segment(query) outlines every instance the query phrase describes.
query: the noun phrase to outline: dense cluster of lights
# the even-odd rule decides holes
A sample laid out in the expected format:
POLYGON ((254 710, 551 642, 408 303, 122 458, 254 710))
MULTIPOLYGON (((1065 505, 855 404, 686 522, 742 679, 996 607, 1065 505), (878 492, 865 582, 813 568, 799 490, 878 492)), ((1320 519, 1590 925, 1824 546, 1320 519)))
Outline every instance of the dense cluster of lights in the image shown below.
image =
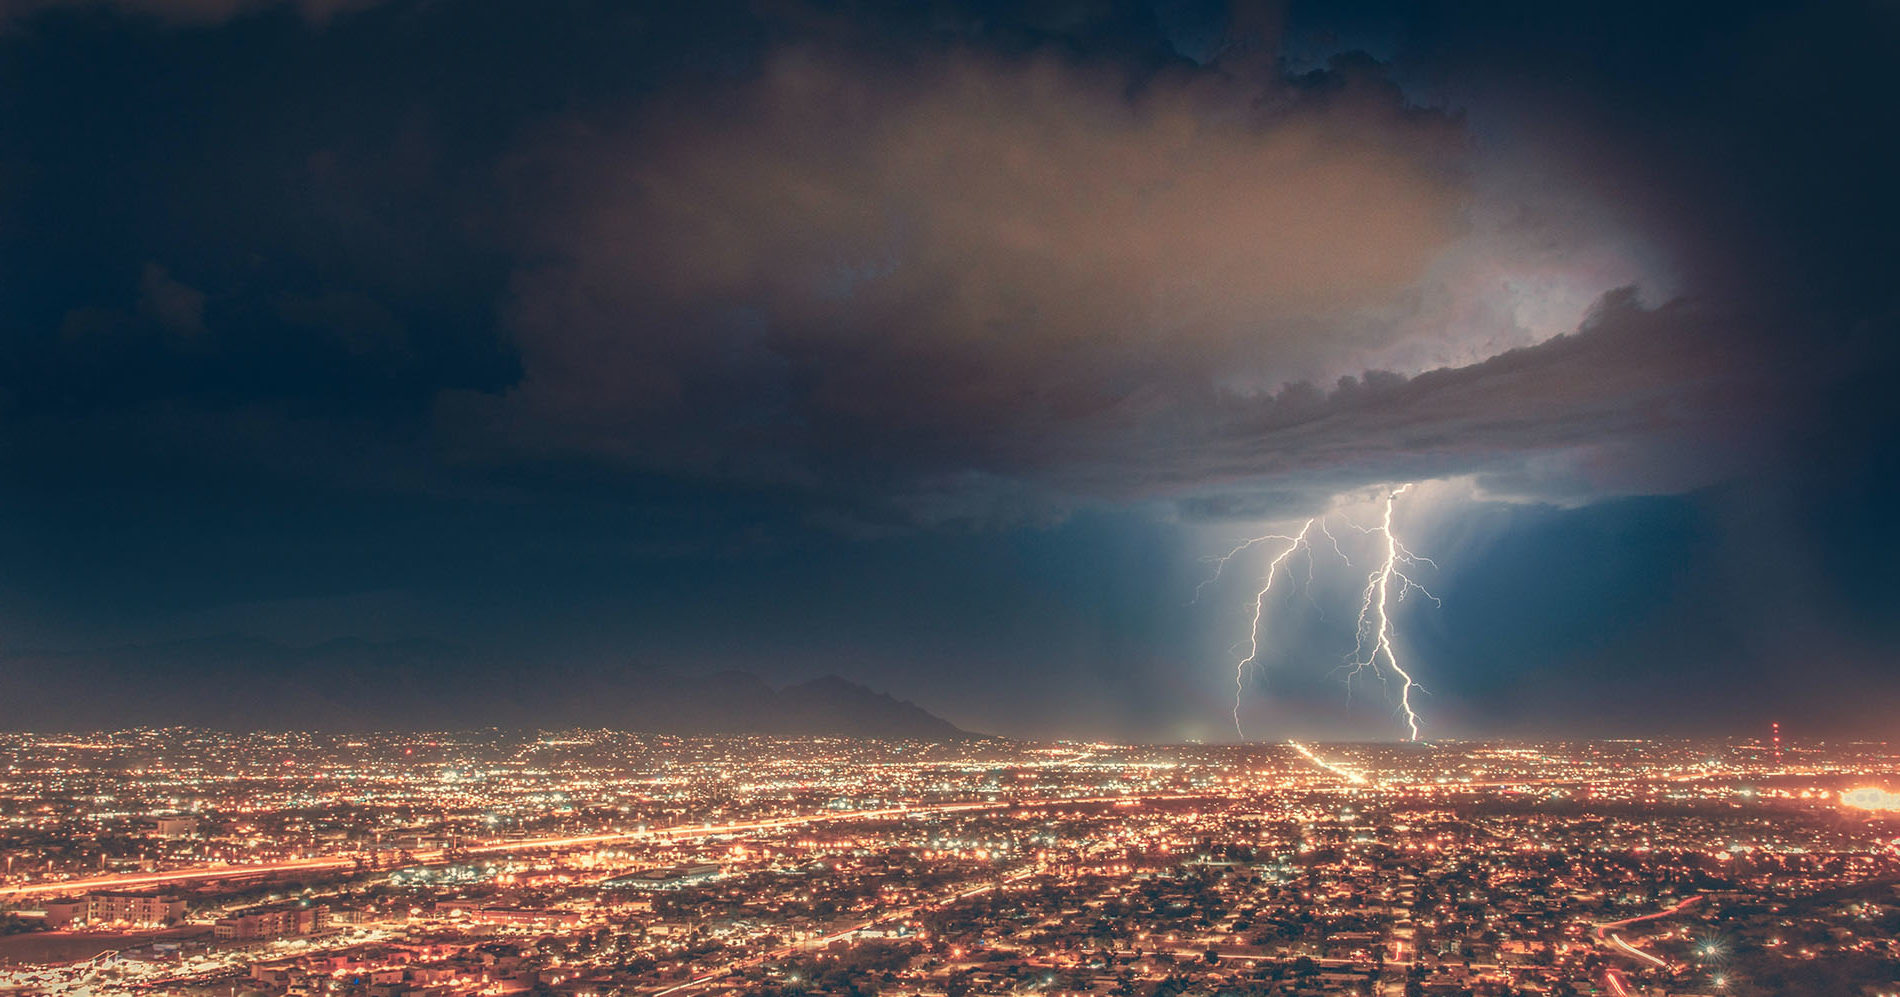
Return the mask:
POLYGON ((544 988, 689 997, 844 983, 859 959, 877 963, 879 994, 914 997, 959 987, 1080 992, 1182 979, 1212 992, 1297 976, 1308 993, 1352 993, 1369 978, 1391 993, 1415 977, 1435 990, 1669 992, 1760 993, 1756 978, 1849 960, 1900 967, 1900 944, 1886 931, 1892 894, 1862 887, 1900 878, 1900 827, 1847 800, 1897 760, 1885 746, 1642 741, 1533 744, 1132 746, 649 738, 601 731, 340 738, 160 731, 65 741, 0 734, 0 853, 11 861, 0 888, 25 917, 132 907, 69 900, 139 889, 180 905, 182 925, 86 921, 61 934, 68 961, 21 959, 43 935, 0 937, 0 992, 224 992, 239 975, 264 992, 354 997, 391 982, 453 997, 544 988))
POLYGON ((1848 806, 1859 809, 1877 811, 1900 811, 1900 793, 1891 792, 1877 787, 1861 787, 1843 793, 1842 802, 1848 806))

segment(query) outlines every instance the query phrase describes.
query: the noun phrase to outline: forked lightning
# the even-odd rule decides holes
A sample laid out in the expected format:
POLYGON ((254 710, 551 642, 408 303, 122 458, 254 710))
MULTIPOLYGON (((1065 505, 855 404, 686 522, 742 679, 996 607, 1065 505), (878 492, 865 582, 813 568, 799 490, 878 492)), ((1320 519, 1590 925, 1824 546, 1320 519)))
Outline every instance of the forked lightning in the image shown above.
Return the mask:
MULTIPOLYGON (((1399 710, 1410 740, 1418 740, 1421 722, 1412 704, 1412 692, 1419 687, 1408 670, 1400 663, 1393 641, 1390 607, 1415 590, 1437 604, 1438 600, 1406 571, 1419 564, 1437 565, 1409 550, 1393 531, 1393 511, 1397 498, 1413 487, 1408 483, 1392 489, 1385 496, 1383 515, 1377 527, 1360 531, 1375 538, 1381 549, 1381 558, 1367 578, 1355 633, 1355 648, 1348 664, 1348 680, 1369 668, 1382 677, 1387 670, 1399 679, 1399 710)), ((1219 580, 1230 559, 1260 544, 1275 543, 1283 545, 1269 562, 1263 579, 1253 598, 1253 612, 1246 640, 1247 652, 1236 661, 1233 717, 1237 736, 1245 738, 1241 712, 1248 671, 1261 655, 1261 633, 1268 597, 1288 560, 1297 552, 1304 550, 1308 559, 1308 579, 1310 584, 1314 552, 1310 539, 1315 530, 1329 541, 1334 552, 1351 565, 1321 517, 1312 517, 1294 534, 1266 534, 1245 540, 1213 559, 1216 570, 1195 589, 1196 600, 1207 586, 1219 580)))
POLYGON ((1411 694, 1417 685, 1412 676, 1400 663, 1393 645, 1388 603, 1402 601, 1409 592, 1416 590, 1437 604, 1439 600, 1407 573, 1404 568, 1423 563, 1437 567, 1431 560, 1413 554, 1397 537, 1392 528, 1393 510, 1397 497, 1413 487, 1408 483, 1392 490, 1387 494, 1380 526, 1369 532, 1383 542, 1383 558, 1368 577, 1357 625, 1355 649, 1347 680, 1369 667, 1377 671, 1379 659, 1383 656, 1386 666, 1400 680, 1399 711, 1408 729, 1408 740, 1417 741, 1420 732, 1419 718, 1411 703, 1411 694), (1397 596, 1390 594, 1394 579, 1400 584, 1397 596))

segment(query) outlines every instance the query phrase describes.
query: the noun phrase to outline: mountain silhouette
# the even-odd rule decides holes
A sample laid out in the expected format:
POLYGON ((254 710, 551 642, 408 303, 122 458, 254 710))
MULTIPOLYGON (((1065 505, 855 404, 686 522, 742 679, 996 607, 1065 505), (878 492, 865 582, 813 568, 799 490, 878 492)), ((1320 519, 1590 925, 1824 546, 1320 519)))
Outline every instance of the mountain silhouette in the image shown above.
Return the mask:
POLYGON ((84 651, 23 651, 0 655, 0 727, 18 730, 89 730, 178 725, 230 730, 441 730, 489 726, 554 728, 586 726, 689 736, 767 735, 942 740, 974 736, 918 706, 833 675, 776 688, 751 673, 680 674, 625 664, 508 667, 453 644, 423 640, 378 642, 347 638, 300 648, 247 637, 221 637, 84 651))

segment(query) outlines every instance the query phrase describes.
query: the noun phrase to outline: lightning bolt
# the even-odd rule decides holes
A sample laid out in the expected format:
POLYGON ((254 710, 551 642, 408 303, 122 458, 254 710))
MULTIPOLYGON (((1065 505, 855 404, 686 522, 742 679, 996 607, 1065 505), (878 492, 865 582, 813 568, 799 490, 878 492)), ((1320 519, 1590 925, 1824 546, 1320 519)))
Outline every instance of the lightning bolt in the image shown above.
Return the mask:
POLYGON ((1214 574, 1197 588, 1196 594, 1217 579, 1229 559, 1258 544, 1277 541, 1286 544, 1270 561, 1264 579, 1253 600, 1254 610, 1248 634, 1248 652, 1235 663, 1235 697, 1233 715, 1237 736, 1245 740, 1241 711, 1248 668, 1257 660, 1260 652, 1260 632, 1266 600, 1282 568, 1295 552, 1304 549, 1308 557, 1308 580, 1311 581, 1312 548, 1308 538, 1316 527, 1344 560, 1344 555, 1321 517, 1308 518, 1296 535, 1268 534, 1248 539, 1215 559, 1217 563, 1214 574))
POLYGON ((1393 511, 1397 498, 1413 487, 1408 483, 1388 491, 1380 526, 1367 532, 1383 541, 1384 557, 1368 576, 1357 626, 1355 648, 1347 678, 1349 689, 1351 677, 1369 667, 1382 676, 1378 662, 1383 658, 1384 666, 1400 680, 1399 708, 1409 732, 1408 740, 1417 741, 1419 736, 1419 719, 1411 703, 1411 693, 1418 686, 1412 676, 1400 663, 1392 643, 1389 604, 1403 600, 1414 589, 1436 604, 1440 601, 1408 574, 1406 569, 1422 563, 1436 567, 1434 562, 1414 554, 1398 539, 1392 528, 1393 511), (1395 580, 1399 583, 1396 598, 1391 592, 1395 580))
POLYGON ((1212 561, 1215 565, 1214 571, 1205 579, 1197 585, 1191 605, 1197 602, 1205 588, 1219 580, 1228 561, 1243 552, 1259 544, 1271 541, 1281 541, 1298 544, 1299 536, 1290 536, 1278 534, 1267 534, 1244 540, 1224 554, 1203 558, 1204 561, 1212 561))
MULTIPOLYGON (((1411 700, 1413 691, 1421 688, 1399 658, 1394 644, 1391 608, 1415 591, 1438 605, 1439 600, 1411 575, 1420 564, 1436 568, 1436 563, 1411 551, 1395 533, 1393 521, 1397 499, 1414 487, 1410 482, 1388 489, 1379 525, 1370 529, 1348 522, 1348 526, 1370 537, 1384 554, 1367 576, 1356 625, 1354 650, 1342 667, 1350 697, 1352 678, 1369 669, 1384 682, 1395 676, 1399 683, 1398 707, 1411 741, 1420 739, 1420 720, 1411 700)), ((1259 545, 1279 544, 1253 597, 1253 611, 1246 639, 1247 650, 1234 664, 1235 693, 1233 715, 1236 734, 1246 740, 1241 714, 1249 668, 1259 663, 1266 602, 1291 558, 1298 552, 1305 552, 1309 602, 1316 561, 1313 535, 1317 532, 1348 567, 1352 564, 1321 515, 1307 519, 1296 534, 1271 533, 1245 539, 1223 554, 1205 558, 1215 563, 1214 571, 1195 588, 1194 601, 1221 577, 1230 560, 1259 545)))

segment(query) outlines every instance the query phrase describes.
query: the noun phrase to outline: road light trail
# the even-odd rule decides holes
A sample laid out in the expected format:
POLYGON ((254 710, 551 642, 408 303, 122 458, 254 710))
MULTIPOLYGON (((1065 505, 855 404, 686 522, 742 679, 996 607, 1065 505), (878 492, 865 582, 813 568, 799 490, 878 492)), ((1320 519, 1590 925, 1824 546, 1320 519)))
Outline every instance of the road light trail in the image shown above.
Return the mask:
MULTIPOLYGON (((458 856, 553 850, 658 839, 674 840, 771 830, 823 823, 917 817, 1018 808, 1032 809, 1073 805, 1121 805, 1209 798, 1208 794, 1127 794, 1086 797, 996 801, 965 801, 853 811, 815 813, 724 824, 695 824, 645 830, 485 842, 455 851, 435 849, 410 854, 410 865, 444 864, 458 856)), ((158 873, 133 874, 0 886, 0 897, 38 896, 160 884, 262 877, 287 873, 352 869, 367 856, 359 852, 272 863, 202 867, 158 873)))
POLYGON ((1305 758, 1320 768, 1338 776, 1355 785, 1367 785, 1370 781, 1369 777, 1360 772, 1328 761, 1303 744, 1295 741, 1286 742, 1305 758))
POLYGON ((1594 925, 1594 931, 1599 941, 1606 941, 1619 951, 1659 968, 1667 969, 1671 966, 1667 961, 1629 943, 1613 930, 1634 924, 1673 916, 1680 913, 1703 899, 1700 894, 1687 898, 1664 910, 1645 915, 1594 925))
POLYGON ((1643 950, 1631 945, 1616 934, 1609 934, 1607 939, 1616 947, 1629 954, 1660 968, 1668 968, 1667 962, 1643 950))

